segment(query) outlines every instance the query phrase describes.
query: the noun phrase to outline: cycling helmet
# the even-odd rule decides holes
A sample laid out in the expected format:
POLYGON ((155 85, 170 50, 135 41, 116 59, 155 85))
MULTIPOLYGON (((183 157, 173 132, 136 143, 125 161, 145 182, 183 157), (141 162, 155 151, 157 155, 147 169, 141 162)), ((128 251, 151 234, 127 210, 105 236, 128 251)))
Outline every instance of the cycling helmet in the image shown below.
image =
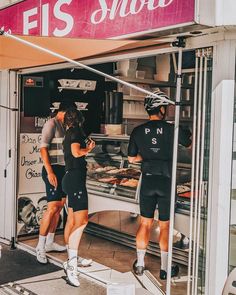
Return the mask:
POLYGON ((159 90, 155 91, 152 93, 155 94, 159 96, 159 98, 156 97, 152 95, 148 95, 145 97, 144 104, 145 110, 148 112, 152 111, 156 111, 158 112, 161 106, 167 106, 169 103, 165 101, 162 100, 162 98, 170 100, 170 98, 163 92, 159 90))

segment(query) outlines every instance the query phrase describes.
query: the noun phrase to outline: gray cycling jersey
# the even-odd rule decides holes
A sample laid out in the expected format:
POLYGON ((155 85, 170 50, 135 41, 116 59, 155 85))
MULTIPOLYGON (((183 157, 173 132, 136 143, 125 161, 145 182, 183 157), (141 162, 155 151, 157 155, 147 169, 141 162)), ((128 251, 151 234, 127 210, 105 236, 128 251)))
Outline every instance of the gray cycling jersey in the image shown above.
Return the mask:
POLYGON ((40 147, 44 147, 48 148, 48 150, 50 158, 51 165, 65 165, 64 158, 63 148, 62 144, 64 139, 65 133, 62 123, 55 118, 50 118, 44 125, 42 131, 42 139, 40 147))

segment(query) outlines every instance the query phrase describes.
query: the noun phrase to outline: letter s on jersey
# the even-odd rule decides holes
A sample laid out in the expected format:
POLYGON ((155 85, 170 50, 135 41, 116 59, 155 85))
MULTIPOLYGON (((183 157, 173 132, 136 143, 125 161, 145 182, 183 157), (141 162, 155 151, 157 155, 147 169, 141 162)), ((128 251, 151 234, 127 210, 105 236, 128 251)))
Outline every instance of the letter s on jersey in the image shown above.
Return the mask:
POLYGON ((152 144, 157 144, 157 138, 152 138, 152 144))

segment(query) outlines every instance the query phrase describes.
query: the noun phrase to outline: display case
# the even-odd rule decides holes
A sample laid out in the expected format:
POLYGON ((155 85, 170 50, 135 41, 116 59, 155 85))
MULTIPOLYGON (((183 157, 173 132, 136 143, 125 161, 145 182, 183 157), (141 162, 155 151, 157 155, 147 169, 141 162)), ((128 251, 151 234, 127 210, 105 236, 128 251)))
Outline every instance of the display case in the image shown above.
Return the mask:
POLYGON ((108 198, 124 199, 130 202, 137 202, 138 196, 137 189, 138 189, 141 172, 139 164, 129 164, 127 156, 129 136, 114 136, 96 135, 92 135, 93 140, 95 140, 96 146, 91 153, 87 156, 87 166, 88 170, 87 175, 87 188, 89 193, 110 197, 108 198))
MULTIPOLYGON (((87 156, 87 166, 88 170, 87 177, 87 188, 89 193, 106 197, 120 199, 130 202, 138 202, 141 171, 141 164, 129 164, 127 155, 128 151, 129 136, 110 136, 93 134, 92 137, 96 142, 96 146, 91 153, 87 156)), ((177 209, 188 211, 190 206, 191 176, 191 151, 183 147, 179 146, 178 153, 178 157, 181 162, 178 162, 177 169, 177 188, 176 193, 177 209)))

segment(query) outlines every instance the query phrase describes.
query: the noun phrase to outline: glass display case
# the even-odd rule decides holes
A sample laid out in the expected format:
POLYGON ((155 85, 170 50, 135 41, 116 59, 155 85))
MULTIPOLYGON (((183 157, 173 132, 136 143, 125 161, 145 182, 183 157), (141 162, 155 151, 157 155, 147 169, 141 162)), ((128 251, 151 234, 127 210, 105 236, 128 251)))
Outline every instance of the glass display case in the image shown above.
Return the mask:
POLYGON ((96 146, 93 150, 87 157, 87 166, 88 170, 87 175, 87 184, 88 192, 91 193, 104 196, 111 198, 125 199, 130 202, 137 202, 138 195, 137 194, 137 190, 141 173, 140 166, 139 164, 130 164, 128 161, 127 155, 129 136, 114 136, 96 135, 92 135, 92 138, 96 141, 96 146))
MULTIPOLYGON (((87 157, 87 166, 88 170, 87 177, 87 184, 88 192, 98 195, 105 196, 109 198, 123 199, 129 202, 138 202, 141 170, 141 164, 129 164, 127 155, 128 151, 129 136, 110 136, 93 134, 92 137, 96 142, 96 146, 93 150, 87 157)), ((189 211, 190 206, 191 176, 191 151, 185 148, 179 147, 178 158, 181 162, 178 162, 177 171, 176 209, 180 211, 189 211)))

